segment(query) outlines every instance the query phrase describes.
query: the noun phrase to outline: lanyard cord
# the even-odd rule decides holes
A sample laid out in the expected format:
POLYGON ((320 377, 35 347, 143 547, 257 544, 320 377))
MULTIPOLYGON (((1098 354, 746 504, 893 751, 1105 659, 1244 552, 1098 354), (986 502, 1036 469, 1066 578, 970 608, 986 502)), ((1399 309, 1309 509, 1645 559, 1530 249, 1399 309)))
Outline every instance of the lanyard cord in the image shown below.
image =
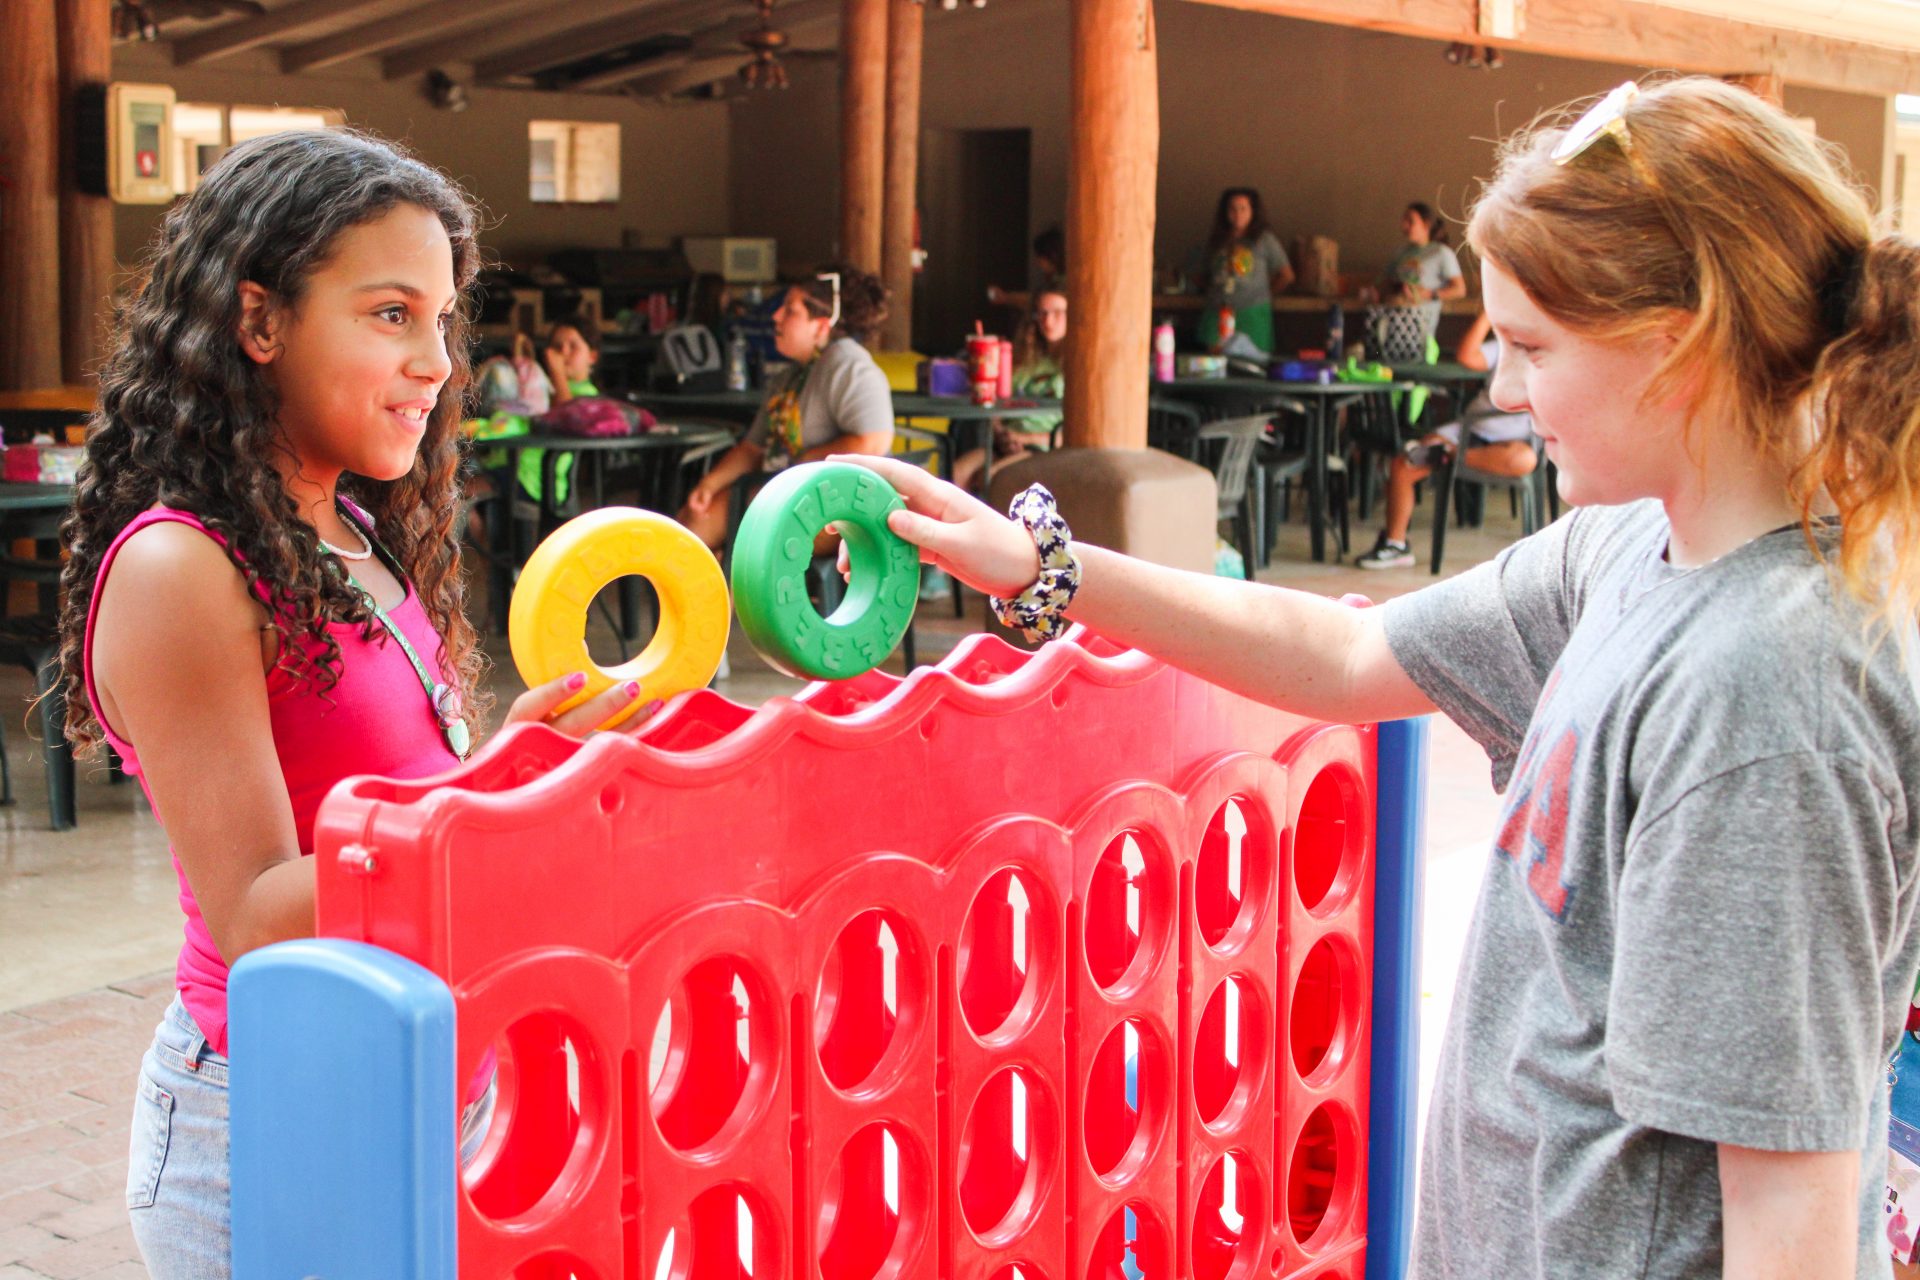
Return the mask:
MULTIPOLYGON (((469 754, 471 743, 470 731, 464 720, 457 687, 437 682, 404 632, 364 585, 354 581, 372 615, 401 649, 419 680, 450 749, 463 760, 469 754)), ((404 590, 414 590, 391 555, 379 542, 370 527, 362 526, 343 503, 339 505, 342 516, 361 532, 386 566, 401 580, 404 590)))

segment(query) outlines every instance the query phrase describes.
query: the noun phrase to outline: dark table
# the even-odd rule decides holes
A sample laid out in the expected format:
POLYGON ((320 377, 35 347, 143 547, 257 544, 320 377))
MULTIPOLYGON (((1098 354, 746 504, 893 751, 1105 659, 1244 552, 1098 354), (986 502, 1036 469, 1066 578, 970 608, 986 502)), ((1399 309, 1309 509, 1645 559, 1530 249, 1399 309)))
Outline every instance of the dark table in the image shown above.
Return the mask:
POLYGON ((746 423, 751 422, 767 398, 766 390, 692 392, 636 391, 627 396, 630 401, 665 419, 680 419, 691 415, 708 416, 746 423))
MULTIPOLYGON (((956 441, 910 425, 912 419, 930 418, 981 426, 995 420, 1028 420, 1060 415, 1063 407, 1058 399, 1019 399, 988 406, 976 404, 966 397, 940 397, 897 391, 891 394, 896 425, 907 428, 914 438, 931 444, 940 451, 943 476, 951 478, 956 441)), ((661 392, 634 393, 629 399, 664 418, 698 415, 751 423, 768 394, 762 389, 741 391, 661 392)))
MULTIPOLYGON (((36 541, 38 558, 57 562, 59 528, 73 501, 73 487, 68 484, 0 482, 0 555, 10 555, 8 544, 15 540, 32 539, 36 541)), ((37 584, 41 611, 51 616, 58 612, 58 585, 42 581, 37 584)), ((4 591, 0 591, 0 609, 4 609, 4 591)))
POLYGON ((1431 364, 1415 363, 1396 363, 1388 365, 1397 380, 1435 387, 1448 397, 1450 417, 1459 418, 1477 393, 1489 382, 1492 375, 1490 370, 1477 369, 1451 361, 1442 361, 1431 364))
MULTIPOLYGON (((1061 400, 1053 398, 1019 398, 981 406, 963 397, 938 397, 897 392, 892 396, 896 423, 913 431, 906 420, 920 418, 939 418, 967 429, 970 443, 986 449, 986 460, 980 475, 983 493, 990 481, 993 462, 991 424, 996 420, 1019 422, 1058 417, 1063 413, 1061 400)), ((949 433, 944 439, 931 432, 924 433, 940 452, 943 476, 951 481, 954 461, 959 450, 950 425, 949 433)), ((1062 424, 1056 421, 1049 447, 1057 445, 1062 424)))
POLYGON ((1239 377, 1222 378, 1181 378, 1152 384, 1155 394, 1204 403, 1228 398, 1252 403, 1256 411, 1293 404, 1304 407, 1311 553, 1314 561, 1324 561, 1328 494, 1328 451, 1334 441, 1330 417, 1339 406, 1369 395, 1414 389, 1411 382, 1295 382, 1239 377))
POLYGON ((9 529, 17 516, 31 520, 41 513, 52 512, 63 514, 73 500, 73 487, 65 484, 49 484, 6 482, 0 484, 0 521, 7 521, 9 529))

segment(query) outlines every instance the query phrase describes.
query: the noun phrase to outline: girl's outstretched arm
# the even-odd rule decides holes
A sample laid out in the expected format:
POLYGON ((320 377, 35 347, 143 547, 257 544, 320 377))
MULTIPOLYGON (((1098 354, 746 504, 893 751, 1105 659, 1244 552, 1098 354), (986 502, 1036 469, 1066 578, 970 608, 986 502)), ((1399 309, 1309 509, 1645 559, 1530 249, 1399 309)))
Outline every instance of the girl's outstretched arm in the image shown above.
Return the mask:
MULTIPOLYGON (((1168 568, 1077 542, 1083 581, 1068 616, 1116 642, 1136 647, 1224 687, 1278 707, 1320 719, 1367 722, 1424 714, 1435 709, 1391 655, 1378 615, 1308 593, 1168 568)), ((913 466, 887 458, 846 457, 883 475, 905 499, 908 508, 889 517, 892 530, 921 548, 924 557, 979 591, 1012 597, 1033 582, 1040 568, 1034 542, 1024 529, 964 492, 913 466)))

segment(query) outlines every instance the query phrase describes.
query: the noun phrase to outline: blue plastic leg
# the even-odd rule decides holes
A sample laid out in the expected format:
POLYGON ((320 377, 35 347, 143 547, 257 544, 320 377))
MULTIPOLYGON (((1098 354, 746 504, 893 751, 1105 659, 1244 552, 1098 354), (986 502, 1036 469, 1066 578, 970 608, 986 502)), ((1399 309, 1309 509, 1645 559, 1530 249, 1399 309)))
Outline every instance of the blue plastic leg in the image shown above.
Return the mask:
POLYGON ((1424 718, 1382 723, 1379 727, 1371 1082, 1368 1169, 1368 1212, 1367 1280, 1402 1280, 1408 1265, 1411 1240, 1419 1047, 1418 1012, 1428 723, 1424 718))
POLYGON ((455 1225, 456 1132, 454 1006, 449 988, 428 970, 382 949, 338 939, 285 942, 247 954, 233 969, 229 990, 232 1217, 235 1280, 457 1280, 455 1225))

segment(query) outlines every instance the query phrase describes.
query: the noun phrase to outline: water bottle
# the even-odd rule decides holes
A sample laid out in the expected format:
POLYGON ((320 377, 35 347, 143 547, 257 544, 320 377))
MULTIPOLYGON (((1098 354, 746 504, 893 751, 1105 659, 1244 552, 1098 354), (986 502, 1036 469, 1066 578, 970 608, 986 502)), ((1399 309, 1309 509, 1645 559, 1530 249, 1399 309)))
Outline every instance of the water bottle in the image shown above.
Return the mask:
POLYGON ((1170 321, 1163 320, 1155 326, 1153 333, 1153 366, 1154 380, 1161 383, 1174 381, 1176 364, 1176 337, 1173 325, 1170 321))
POLYGON ((748 347, 744 333, 736 327, 729 338, 726 366, 726 385, 729 391, 746 391, 749 385, 748 364, 748 347))
POLYGON ((1327 359, 1338 363, 1344 356, 1344 314, 1342 306, 1336 301, 1330 305, 1327 323, 1328 334, 1326 352, 1327 359))

